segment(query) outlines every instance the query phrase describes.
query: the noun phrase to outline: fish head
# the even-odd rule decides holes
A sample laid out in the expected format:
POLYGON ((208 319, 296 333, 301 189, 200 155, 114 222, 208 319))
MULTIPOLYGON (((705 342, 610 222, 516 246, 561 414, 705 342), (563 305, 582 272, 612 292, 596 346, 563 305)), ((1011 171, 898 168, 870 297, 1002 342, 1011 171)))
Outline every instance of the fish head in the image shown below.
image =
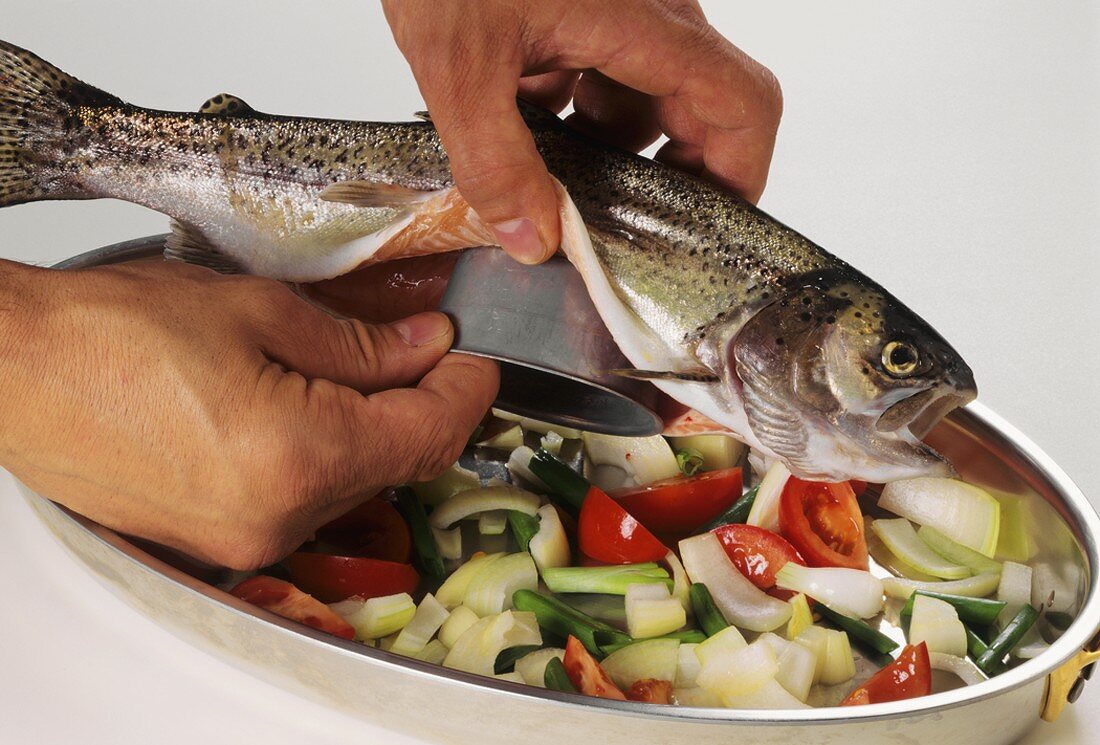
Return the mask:
POLYGON ((726 381, 740 396, 754 436, 802 478, 833 481, 855 478, 878 483, 919 476, 953 476, 951 464, 920 440, 947 412, 974 399, 977 393, 972 371, 953 348, 925 322, 879 286, 846 267, 803 276, 746 321, 728 342, 725 367, 726 381))

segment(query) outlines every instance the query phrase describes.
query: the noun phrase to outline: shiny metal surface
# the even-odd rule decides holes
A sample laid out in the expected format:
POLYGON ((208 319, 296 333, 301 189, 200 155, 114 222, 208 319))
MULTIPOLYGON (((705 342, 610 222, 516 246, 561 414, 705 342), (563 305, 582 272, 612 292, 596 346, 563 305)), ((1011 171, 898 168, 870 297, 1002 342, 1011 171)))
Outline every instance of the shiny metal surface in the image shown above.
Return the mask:
MULTIPOLYGON (((1042 631, 1054 642, 1046 652, 985 683, 908 701, 860 707, 780 711, 698 709, 609 701, 547 691, 456 672, 331 637, 246 604, 150 556, 125 538, 23 489, 29 503, 59 540, 105 584, 139 610, 191 642, 263 678, 380 724, 444 742, 556 743, 581 733, 605 743, 682 742, 697 738, 734 743, 965 743, 975 745, 1012 742, 1039 721, 1048 675, 1076 656, 1095 636, 1100 625, 1100 597, 1095 580, 1100 520, 1085 498, 1062 471, 1020 433, 979 404, 952 413, 931 434, 928 441, 954 462, 963 477, 1016 504, 1033 528, 1035 551, 1029 562, 1056 588, 1056 603, 1064 623, 1047 613, 1042 631)), ((136 241, 65 262, 72 268, 155 255, 158 239, 149 239, 143 250, 136 241)))
POLYGON ((609 370, 633 367, 617 347, 590 300, 580 276, 564 257, 557 256, 540 266, 525 266, 511 259, 499 249, 482 248, 466 250, 457 263, 439 308, 452 317, 456 330, 455 349, 501 361, 501 385, 496 406, 517 414, 580 429, 625 436, 657 435, 663 427, 660 418, 653 412, 657 391, 648 383, 609 374, 609 370))

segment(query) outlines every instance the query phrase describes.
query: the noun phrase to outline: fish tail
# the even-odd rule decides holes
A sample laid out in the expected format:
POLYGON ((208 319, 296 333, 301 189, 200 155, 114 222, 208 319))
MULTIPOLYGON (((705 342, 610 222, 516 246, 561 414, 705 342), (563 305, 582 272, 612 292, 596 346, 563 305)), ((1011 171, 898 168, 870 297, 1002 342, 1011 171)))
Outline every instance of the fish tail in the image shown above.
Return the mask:
POLYGON ((125 106, 122 101, 69 75, 30 52, 0 40, 0 207, 45 199, 76 199, 93 197, 80 188, 73 158, 81 144, 89 139, 91 132, 83 123, 80 113, 81 107, 125 106))

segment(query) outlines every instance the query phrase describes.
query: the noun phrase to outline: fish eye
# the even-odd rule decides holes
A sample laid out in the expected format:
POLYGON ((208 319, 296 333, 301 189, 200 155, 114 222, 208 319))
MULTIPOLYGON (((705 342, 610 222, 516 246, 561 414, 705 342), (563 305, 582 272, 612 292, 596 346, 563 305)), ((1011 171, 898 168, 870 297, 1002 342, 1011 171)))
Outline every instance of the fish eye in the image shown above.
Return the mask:
POLYGON ((884 367, 889 374, 898 377, 904 377, 915 371, 919 362, 918 350, 910 343, 898 341, 891 341, 882 350, 882 360, 884 367))

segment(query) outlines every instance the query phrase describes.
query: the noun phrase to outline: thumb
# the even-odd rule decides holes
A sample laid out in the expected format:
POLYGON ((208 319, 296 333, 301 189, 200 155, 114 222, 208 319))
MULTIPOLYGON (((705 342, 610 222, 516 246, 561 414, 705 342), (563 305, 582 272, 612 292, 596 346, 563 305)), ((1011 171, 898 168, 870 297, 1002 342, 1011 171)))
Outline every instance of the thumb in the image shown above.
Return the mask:
POLYGON ((453 328, 447 316, 437 312, 420 313, 389 324, 367 324, 355 319, 337 319, 306 303, 298 303, 299 307, 269 326, 263 340, 263 350, 269 358, 309 379, 326 379, 366 394, 414 384, 432 369, 447 352, 453 340, 453 328))
POLYGON ((557 196, 550 176, 516 104, 519 73, 498 62, 495 55, 470 54, 466 59, 481 59, 485 62, 472 71, 464 65, 413 69, 447 155, 458 190, 482 220, 492 228, 502 248, 521 263, 534 264, 545 260, 556 251, 560 238, 557 196))

